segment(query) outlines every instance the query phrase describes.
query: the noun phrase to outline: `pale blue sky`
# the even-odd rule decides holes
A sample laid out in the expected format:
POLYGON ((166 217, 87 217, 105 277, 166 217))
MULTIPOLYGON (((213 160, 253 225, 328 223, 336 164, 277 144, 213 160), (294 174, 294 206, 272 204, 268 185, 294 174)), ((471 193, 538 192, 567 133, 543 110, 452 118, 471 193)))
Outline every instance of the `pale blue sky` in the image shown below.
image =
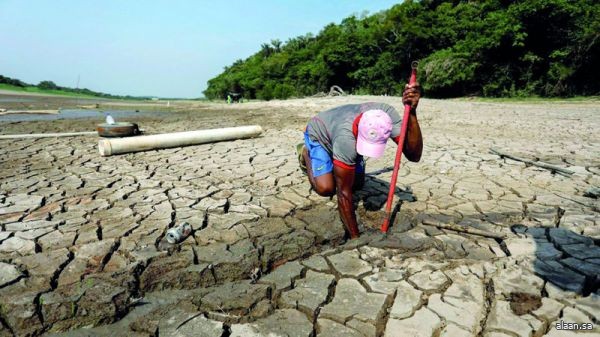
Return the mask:
POLYGON ((257 51, 262 43, 275 39, 285 41, 289 38, 311 32, 316 35, 327 23, 338 23, 347 16, 367 11, 374 13, 392 6, 399 1, 383 0, 322 0, 206 1, 122 1, 112 0, 84 1, 0 0, 0 74, 36 84, 42 80, 51 80, 59 85, 74 87, 80 74, 80 87, 116 94, 153 95, 164 97, 200 97, 209 79, 217 75, 227 66, 237 59, 244 59, 257 51))

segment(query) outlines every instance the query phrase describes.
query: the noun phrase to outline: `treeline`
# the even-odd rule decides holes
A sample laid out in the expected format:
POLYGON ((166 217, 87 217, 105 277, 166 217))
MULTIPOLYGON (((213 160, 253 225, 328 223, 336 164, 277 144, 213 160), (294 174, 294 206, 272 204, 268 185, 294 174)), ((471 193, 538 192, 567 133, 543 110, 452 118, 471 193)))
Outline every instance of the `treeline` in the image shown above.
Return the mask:
POLYGON ((50 91, 54 90, 69 93, 79 94, 98 97, 102 98, 123 99, 145 99, 149 97, 138 97, 126 95, 127 96, 115 95, 98 92, 85 88, 72 88, 60 86, 51 81, 42 81, 36 85, 29 84, 24 82, 20 80, 7 77, 0 75, 0 83, 7 84, 25 89, 28 88, 37 88, 37 89, 50 91))
POLYGON ((307 96, 326 91, 334 84, 353 94, 400 95, 408 77, 412 60, 420 60, 418 79, 429 97, 450 97, 470 95, 493 96, 553 96, 598 95, 600 91, 600 2, 593 0, 540 0, 518 1, 503 0, 457 1, 422 0, 418 1, 406 1, 374 15, 348 17, 339 24, 329 24, 316 36, 309 34, 291 39, 284 43, 278 40, 263 44, 261 50, 244 60, 239 60, 225 68, 224 72, 209 81, 204 93, 207 98, 225 98, 228 92, 239 92, 248 98, 270 99, 307 96))
POLYGON ((7 84, 15 86, 25 88, 23 87, 32 86, 20 80, 7 77, 0 75, 0 83, 7 84))

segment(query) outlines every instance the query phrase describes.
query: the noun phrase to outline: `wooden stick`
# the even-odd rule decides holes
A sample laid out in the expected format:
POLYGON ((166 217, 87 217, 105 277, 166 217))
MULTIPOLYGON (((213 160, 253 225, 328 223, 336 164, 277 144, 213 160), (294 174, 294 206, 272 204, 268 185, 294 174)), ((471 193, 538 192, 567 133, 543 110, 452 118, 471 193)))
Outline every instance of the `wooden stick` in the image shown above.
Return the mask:
POLYGON ((506 237, 505 235, 476 229, 462 226, 451 223, 447 223, 435 222, 427 220, 423 220, 422 223, 424 225, 437 227, 437 228, 460 232, 476 235, 493 238, 498 239, 505 239, 506 237))
POLYGON ((20 134, 0 135, 0 139, 14 139, 37 138, 44 138, 63 137, 82 136, 86 136, 99 135, 96 131, 80 132, 58 133, 53 133, 31 134, 20 134))
POLYGON ((493 148, 490 148, 490 152, 499 156, 502 158, 508 158, 517 161, 523 162, 527 164, 542 168, 547 169, 553 172, 567 176, 574 174, 574 172, 557 166, 542 162, 534 161, 514 156, 493 148))
POLYGON ((58 114, 60 110, 11 110, 1 109, 0 111, 0 115, 17 114, 58 114))

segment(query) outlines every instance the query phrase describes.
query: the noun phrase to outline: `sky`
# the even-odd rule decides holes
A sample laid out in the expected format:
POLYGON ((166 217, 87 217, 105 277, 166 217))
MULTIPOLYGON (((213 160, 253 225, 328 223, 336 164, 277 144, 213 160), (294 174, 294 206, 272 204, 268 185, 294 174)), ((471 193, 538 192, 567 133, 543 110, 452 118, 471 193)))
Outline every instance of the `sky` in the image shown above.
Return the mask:
POLYGON ((192 98, 201 97, 207 81, 221 73, 224 67, 239 59, 244 59, 258 51, 261 44, 275 39, 284 40, 308 33, 316 34, 328 23, 340 23, 343 18, 366 11, 372 14, 391 7, 400 0, 313 0, 193 1, 173 0, 169 1, 65 0, 0 0, 0 74, 34 84, 44 80, 50 80, 61 86, 76 87, 79 77, 79 87, 107 93, 123 95, 192 98))

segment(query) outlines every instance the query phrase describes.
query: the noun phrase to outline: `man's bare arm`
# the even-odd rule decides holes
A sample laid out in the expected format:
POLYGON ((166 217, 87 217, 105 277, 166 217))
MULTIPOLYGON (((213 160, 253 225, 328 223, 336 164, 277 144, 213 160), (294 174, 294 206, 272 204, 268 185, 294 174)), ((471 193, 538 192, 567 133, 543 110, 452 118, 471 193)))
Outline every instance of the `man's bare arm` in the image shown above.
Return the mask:
POLYGON ((416 113, 416 108, 415 112, 411 111, 409 118, 406 138, 405 140, 403 152, 408 160, 415 162, 420 161, 423 149, 423 143, 422 136, 416 113))
MULTIPOLYGON (((420 98, 420 87, 418 83, 413 85, 407 85, 403 95, 403 103, 411 106, 411 110, 409 117, 407 129, 407 133, 404 144, 403 152, 408 160, 415 162, 420 161, 423 148, 423 143, 422 136, 416 113, 416 109, 420 98)), ((399 136, 393 139, 396 144, 399 142, 399 136)))
POLYGON ((352 201, 353 197, 352 187, 353 187, 355 176, 355 169, 347 169, 334 165, 334 172, 333 170, 336 185, 336 189, 338 201, 338 208, 340 216, 349 233, 351 238, 356 238, 359 236, 358 227, 352 201))

